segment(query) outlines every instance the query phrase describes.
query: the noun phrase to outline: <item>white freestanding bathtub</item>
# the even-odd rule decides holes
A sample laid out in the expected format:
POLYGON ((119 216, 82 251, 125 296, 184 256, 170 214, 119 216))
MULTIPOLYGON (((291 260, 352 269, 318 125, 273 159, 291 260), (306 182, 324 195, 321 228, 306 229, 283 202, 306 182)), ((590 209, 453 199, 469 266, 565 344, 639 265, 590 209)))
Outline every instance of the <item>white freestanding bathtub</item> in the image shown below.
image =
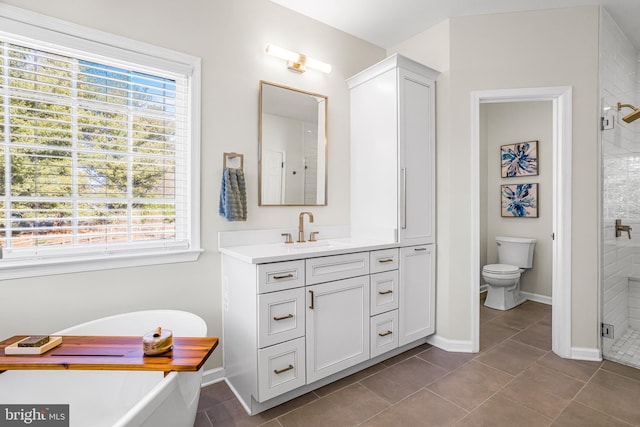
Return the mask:
MULTIPOLYGON (((0 374, 0 404, 69 404, 70 427, 136 427, 140 426, 157 427, 193 427, 199 399, 202 377, 202 368, 197 372, 171 372, 165 377, 163 372, 150 371, 12 370, 0 374)), ((95 320, 55 332, 50 335, 94 335, 141 336, 159 326, 172 330, 174 336, 197 337, 206 336, 207 328, 204 320, 192 313, 174 310, 149 310, 120 314, 95 320)))

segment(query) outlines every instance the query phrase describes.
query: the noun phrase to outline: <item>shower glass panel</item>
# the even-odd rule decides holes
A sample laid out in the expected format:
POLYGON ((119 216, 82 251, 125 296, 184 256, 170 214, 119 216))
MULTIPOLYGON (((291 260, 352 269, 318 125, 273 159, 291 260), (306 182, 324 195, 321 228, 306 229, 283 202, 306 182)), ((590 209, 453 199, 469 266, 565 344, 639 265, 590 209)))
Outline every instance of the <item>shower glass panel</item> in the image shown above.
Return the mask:
POLYGON ((640 120, 627 123, 640 99, 639 51, 630 41, 607 12, 601 8, 600 59, 600 76, 602 119, 601 144, 601 196, 602 203, 601 216, 601 261, 602 318, 603 326, 602 350, 604 358, 640 368, 640 120), (619 104, 632 104, 620 109, 619 104))

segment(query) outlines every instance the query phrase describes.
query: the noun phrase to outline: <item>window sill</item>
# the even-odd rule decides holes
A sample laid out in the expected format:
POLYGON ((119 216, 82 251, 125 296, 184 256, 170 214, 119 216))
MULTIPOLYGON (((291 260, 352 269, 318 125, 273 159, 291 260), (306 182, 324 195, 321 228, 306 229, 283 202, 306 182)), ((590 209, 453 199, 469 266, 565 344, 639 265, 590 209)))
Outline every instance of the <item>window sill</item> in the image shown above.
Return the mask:
POLYGON ((107 258, 101 257, 77 257, 61 259, 52 259, 32 260, 23 263, 4 266, 0 260, 0 280, 54 275, 61 274, 133 267, 197 261, 203 249, 192 249, 190 250, 156 253, 152 252, 137 254, 114 255, 107 258))

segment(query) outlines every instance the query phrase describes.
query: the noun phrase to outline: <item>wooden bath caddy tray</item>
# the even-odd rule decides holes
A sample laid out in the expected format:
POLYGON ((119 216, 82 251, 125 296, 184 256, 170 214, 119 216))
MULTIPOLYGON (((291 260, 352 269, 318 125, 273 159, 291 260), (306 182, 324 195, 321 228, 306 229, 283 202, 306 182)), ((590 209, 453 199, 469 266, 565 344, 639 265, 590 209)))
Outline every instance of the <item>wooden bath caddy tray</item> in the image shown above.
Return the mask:
POLYGON ((5 348, 27 337, 28 336, 15 336, 0 342, 0 372, 4 370, 55 370, 59 369, 82 370, 141 370, 162 371, 166 373, 173 371, 198 371, 217 346, 219 339, 211 337, 173 337, 173 350, 164 354, 153 356, 144 356, 142 344, 142 337, 130 336, 62 336, 62 342, 54 348, 42 354, 18 354, 6 355, 5 348))

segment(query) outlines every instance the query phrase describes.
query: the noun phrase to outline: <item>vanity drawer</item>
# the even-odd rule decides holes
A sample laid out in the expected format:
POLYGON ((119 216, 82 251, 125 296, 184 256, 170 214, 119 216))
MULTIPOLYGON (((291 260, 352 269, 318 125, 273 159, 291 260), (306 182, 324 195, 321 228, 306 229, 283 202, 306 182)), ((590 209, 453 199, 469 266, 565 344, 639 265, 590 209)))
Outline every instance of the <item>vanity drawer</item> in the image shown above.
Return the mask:
POLYGON ((372 316, 392 310, 398 309, 399 305, 399 274, 397 270, 387 272, 372 274, 370 280, 370 312, 372 316))
POLYGON ((398 347, 398 310, 395 310, 371 317, 370 331, 371 335, 370 340, 371 345, 370 354, 372 358, 398 347))
POLYGON ((305 296, 304 287, 294 289, 264 294, 258 296, 258 347, 261 348, 276 344, 296 338, 304 336, 305 330, 305 296))
POLYGON ((370 264, 371 274, 376 273, 393 270, 397 270, 399 265, 399 252, 398 248, 393 248, 391 249, 379 250, 370 252, 370 264))
POLYGON ((258 350, 258 394, 257 401, 263 402, 298 387, 305 385, 306 381, 305 358, 305 339, 304 337, 258 350))
POLYGON ((258 294, 294 288, 304 286, 305 270, 305 260, 290 261, 266 264, 258 264, 258 294))
POLYGON ((369 251, 349 254, 339 255, 307 259, 305 268, 306 274, 306 284, 309 285, 365 275, 369 274, 369 251))

